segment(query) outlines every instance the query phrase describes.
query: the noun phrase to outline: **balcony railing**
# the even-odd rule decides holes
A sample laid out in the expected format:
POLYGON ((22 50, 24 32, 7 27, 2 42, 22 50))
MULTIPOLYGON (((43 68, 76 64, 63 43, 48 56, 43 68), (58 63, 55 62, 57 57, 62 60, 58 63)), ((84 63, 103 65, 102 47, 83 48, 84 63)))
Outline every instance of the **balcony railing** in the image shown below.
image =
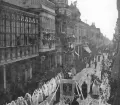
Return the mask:
POLYGON ((0 65, 2 65, 4 63, 8 63, 13 62, 24 59, 30 58, 38 55, 38 45, 28 45, 28 46, 10 47, 0 48, 0 65))
POLYGON ((71 10, 70 10, 66 8, 59 8, 57 12, 58 14, 62 15, 71 16, 71 12, 72 14, 71 10))
POLYGON ((55 50, 55 40, 41 40, 41 45, 39 51, 39 52, 43 52, 55 50))
POLYGON ((9 63, 25 59, 30 58, 37 55, 38 54, 38 50, 39 44, 38 45, 39 33, 39 19, 38 15, 28 12, 19 8, 12 6, 14 7, 9 8, 10 4, 9 6, 4 4, 1 10, 0 15, 0 65, 7 63, 9 63))
POLYGON ((42 46, 39 50, 39 52, 45 52, 55 50, 55 44, 51 45, 51 49, 49 46, 50 45, 42 46))

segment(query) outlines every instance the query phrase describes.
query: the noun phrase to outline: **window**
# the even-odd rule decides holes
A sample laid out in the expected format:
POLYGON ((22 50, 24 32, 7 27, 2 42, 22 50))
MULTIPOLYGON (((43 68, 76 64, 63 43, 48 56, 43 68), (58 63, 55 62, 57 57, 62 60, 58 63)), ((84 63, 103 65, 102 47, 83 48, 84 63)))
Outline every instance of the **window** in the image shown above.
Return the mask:
POLYGON ((20 48, 18 48, 17 51, 17 57, 20 57, 20 48))
MULTIPOLYGON (((30 43, 28 42, 30 37, 32 41, 32 44, 36 44, 35 42, 37 38, 39 33, 38 30, 38 19, 39 19, 36 15, 36 17, 31 14, 28 13, 17 12, 17 10, 14 10, 14 12, 11 10, 5 10, 7 9, 3 10, 5 11, 1 10, 0 17, 0 45, 1 49, 6 46, 7 48, 1 51, 0 54, 0 59, 2 59, 6 57, 8 59, 10 59, 11 55, 13 59, 14 58, 17 56, 20 57, 22 53, 24 56, 23 52, 29 53, 28 52, 28 51, 26 47, 23 46, 25 45, 29 45, 30 43), (17 50, 15 46, 20 46, 22 47, 17 47, 17 50), (12 48, 9 48, 10 47, 12 48), (2 56, 3 55, 5 56, 2 56)), ((33 49, 32 50, 33 52, 33 49)))
POLYGON ((29 26, 28 21, 28 17, 26 17, 25 20, 25 34, 28 34, 29 32, 29 26))
POLYGON ((79 35, 79 42, 81 38, 80 37, 79 35))
POLYGON ((13 47, 12 50, 12 58, 15 58, 16 56, 16 48, 13 47))
POLYGON ((86 30, 84 28, 83 32, 84 30, 84 36, 86 36, 86 30))
POLYGON ((21 40, 21 45, 24 45, 24 38, 25 40, 24 35, 25 34, 21 34, 21 38, 20 42, 21 40))
MULTIPOLYGON (((1 16, 0 21, 0 32, 4 32, 5 19, 4 20, 1 16)), ((2 15, 2 14, 1 13, 1 15, 2 15)))
POLYGON ((12 38, 11 42, 11 46, 15 46, 16 44, 16 38, 14 32, 11 36, 11 40, 12 38))
POLYGON ((5 19, 3 18, 4 14, 5 13, 1 13, 0 17, 1 15, 0 20, 0 34, 1 32, 0 37, 0 47, 4 47, 5 45, 4 38, 5 40, 4 36, 4 33, 5 29, 4 31, 5 25, 5 19))
POLYGON ((10 46, 10 44, 11 40, 9 39, 11 39, 10 34, 11 33, 7 34, 6 35, 6 46, 10 46))
POLYGON ((61 32, 65 32, 65 24, 63 22, 61 25, 61 32))
POLYGON ((16 30, 15 32, 16 28, 15 30, 15 14, 10 15, 12 16, 11 19, 12 19, 11 22, 11 46, 15 46, 16 44, 16 38, 15 34, 16 30))
POLYGON ((84 31, 85 30, 81 29, 81 36, 84 36, 84 31))
POLYGON ((1 61, 5 59, 5 49, 1 49, 0 52, 0 59, 1 61))
POLYGON ((16 23, 16 29, 17 27, 16 31, 18 32, 16 32, 18 37, 19 35, 20 37, 20 22, 18 20, 16 23))
POLYGON ((6 13, 6 40, 5 38, 6 42, 6 46, 10 46, 11 42, 10 44, 11 41, 10 32, 10 19, 9 15, 11 15, 6 13))
POLYGON ((79 29, 79 34, 81 37, 81 29, 79 29))
POLYGON ((12 33, 15 33, 15 23, 14 19, 11 23, 12 31, 12 33))
POLYGON ((6 58, 9 59, 10 59, 11 55, 10 56, 11 52, 11 50, 12 49, 8 48, 6 50, 6 58))
POLYGON ((25 17, 21 16, 21 32, 19 33, 24 34, 24 27, 25 29, 24 22, 24 18, 25 17))
POLYGON ((4 47, 4 34, 0 34, 0 47, 4 47))

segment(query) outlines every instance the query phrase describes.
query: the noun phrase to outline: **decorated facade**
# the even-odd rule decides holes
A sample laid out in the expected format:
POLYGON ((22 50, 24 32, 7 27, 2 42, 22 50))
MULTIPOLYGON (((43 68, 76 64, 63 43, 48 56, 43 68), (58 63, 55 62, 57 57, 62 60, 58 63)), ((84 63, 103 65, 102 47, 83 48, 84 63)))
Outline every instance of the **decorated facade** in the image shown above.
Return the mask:
POLYGON ((56 0, 54 1, 56 5, 56 37, 61 41, 58 44, 57 49, 63 49, 61 50, 63 51, 59 52, 62 57, 62 66, 69 70, 71 68, 69 68, 73 63, 74 65, 74 43, 75 39, 74 32, 74 24, 72 18, 72 11, 69 5, 68 4, 68 0, 58 1, 60 0, 56 1, 56 0))
POLYGON ((56 58, 55 45, 55 6, 56 5, 51 2, 46 0, 37 2, 33 2, 31 1, 23 3, 21 2, 13 2, 13 0, 10 2, 4 0, 0 2, 0 9, 1 7, 0 14, 0 79, 1 77, 0 86, 0 90, 3 91, 4 89, 9 91, 10 94, 16 96, 15 97, 20 96, 25 93, 23 92, 30 91, 32 92, 36 87, 37 89, 39 82, 46 81, 52 78, 58 72, 54 71, 54 70, 56 66, 55 60, 58 58, 56 58), (14 93, 19 93, 21 94, 16 94, 14 95, 14 93), (46 74, 48 78, 45 78, 46 74), (21 92, 16 92, 19 90, 21 92))
MULTIPOLYGON (((63 71, 67 71, 74 70, 75 64, 76 54, 78 58, 82 58, 84 52, 81 52, 84 50, 89 53, 91 53, 90 49, 88 49, 88 43, 89 29, 89 25, 85 23, 80 20, 80 13, 77 7, 75 2, 68 6, 68 0, 2 0, 0 3, 0 87, 1 93, 7 90, 9 94, 11 99, 14 100, 19 96, 24 96, 25 92, 33 93, 34 89, 44 84, 42 83, 49 80, 53 77, 59 72, 63 71), (18 92, 20 94, 14 94, 18 92), (60 67, 63 69, 58 69, 60 67)), ((80 62, 83 59, 79 59, 80 62)), ((78 61, 77 65, 80 65, 78 61)))

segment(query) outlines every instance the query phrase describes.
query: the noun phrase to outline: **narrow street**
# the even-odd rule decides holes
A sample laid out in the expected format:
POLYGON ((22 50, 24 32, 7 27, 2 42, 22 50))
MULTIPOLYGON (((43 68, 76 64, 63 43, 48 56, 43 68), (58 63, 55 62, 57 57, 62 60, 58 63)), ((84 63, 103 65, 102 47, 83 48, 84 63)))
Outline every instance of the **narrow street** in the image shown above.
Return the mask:
MULTIPOLYGON (((88 91, 87 89, 88 93, 87 91, 88 95, 86 99, 82 101, 78 99, 79 104, 80 103, 84 103, 79 105, 88 105, 95 99, 92 99, 89 95, 90 89, 91 75, 94 74, 98 77, 99 77, 100 80, 101 78, 101 62, 97 62, 97 66, 95 70, 95 65, 93 64, 92 63, 91 68, 86 68, 84 69, 76 75, 73 79, 79 82, 79 86, 81 87, 81 85, 82 85, 84 81, 86 81, 88 85, 88 91)), ((98 105, 96 102, 95 105, 98 105)))
MULTIPOLYGON (((118 45, 116 38, 118 37, 112 38, 115 40, 110 40, 103 31, 104 27, 97 24, 96 20, 101 20, 101 14, 97 15, 100 11, 91 15, 91 10, 86 7, 90 6, 95 8, 93 10, 97 10, 96 7, 100 10, 104 10, 107 8, 100 9, 102 7, 96 6, 100 4, 96 2, 95 7, 91 5, 95 3, 94 1, 90 0, 90 2, 86 1, 82 6, 82 0, 0 0, 0 105, 46 105, 67 104, 76 105, 80 104, 89 105, 93 105, 93 103, 96 105, 100 104, 100 98, 105 105, 110 95, 110 87, 108 78, 108 74, 112 72, 114 78, 117 78, 118 72, 119 70, 117 69, 119 64, 119 59, 115 62, 115 66, 113 68, 114 60, 111 58, 114 57, 113 53, 116 54, 116 49, 118 45), (96 19, 90 20, 90 18, 83 19, 85 11, 83 10, 87 10, 90 14, 90 16, 96 17, 96 19), (112 63, 110 68, 105 62, 109 62, 108 56, 110 56, 112 63), (90 5, 86 5, 87 2, 92 4, 90 5), (96 104, 91 102, 93 101, 97 102, 96 104), (85 9, 80 9, 84 6, 85 9)), ((98 21, 98 24, 102 22, 106 24, 104 21, 98 21)), ((115 31, 120 29, 116 26, 115 31)), ((85 17, 89 15, 87 13, 85 17)), ((118 32, 116 31, 115 36, 118 32)), ((101 13, 106 12, 102 11, 101 13)))
MULTIPOLYGON (((102 56, 100 62, 97 62, 97 66, 95 70, 94 66, 96 65, 92 64, 90 68, 85 68, 80 72, 76 74, 73 78, 73 80, 75 80, 79 85, 81 91, 82 91, 81 88, 83 83, 86 82, 88 86, 87 89, 87 94, 88 94, 86 99, 82 100, 79 98, 77 100, 79 103, 79 105, 110 105, 106 103, 101 103, 101 102, 100 98, 99 100, 96 100, 92 98, 91 97, 89 93, 90 93, 90 89, 91 79, 91 75, 93 75, 93 74, 97 76, 101 81, 101 73, 102 65, 101 67, 102 56)), ((40 104, 41 105, 48 105, 44 103, 49 103, 49 105, 53 105, 53 103, 52 103, 55 98, 55 94, 53 93, 46 101, 40 104)), ((63 105, 63 103, 59 103, 54 105, 61 105, 62 104, 63 105)), ((69 104, 64 104, 67 105, 69 104)))

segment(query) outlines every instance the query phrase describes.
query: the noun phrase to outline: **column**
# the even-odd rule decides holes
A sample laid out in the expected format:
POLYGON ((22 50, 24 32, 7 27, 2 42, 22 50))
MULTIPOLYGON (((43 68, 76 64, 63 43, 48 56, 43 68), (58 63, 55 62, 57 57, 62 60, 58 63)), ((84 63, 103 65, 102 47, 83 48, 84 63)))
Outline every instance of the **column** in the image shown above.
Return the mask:
POLYGON ((57 67, 57 62, 58 64, 57 59, 57 53, 55 53, 55 67, 57 67))
MULTIPOLYGON (((79 47, 80 47, 78 44, 78 54, 80 55, 79 49, 80 51, 79 47)), ((79 60, 79 55, 78 58, 79 60)))
POLYGON ((82 44, 81 46, 81 56, 83 60, 82 54, 83 56, 82 51, 82 44))
POLYGON ((30 62, 30 79, 32 79, 32 59, 30 62))
POLYGON ((52 57, 50 53, 49 58, 49 69, 51 69, 52 61, 52 57))
POLYGON ((6 65, 3 65, 3 76, 4 80, 3 78, 4 82, 4 89, 6 89, 6 65))

